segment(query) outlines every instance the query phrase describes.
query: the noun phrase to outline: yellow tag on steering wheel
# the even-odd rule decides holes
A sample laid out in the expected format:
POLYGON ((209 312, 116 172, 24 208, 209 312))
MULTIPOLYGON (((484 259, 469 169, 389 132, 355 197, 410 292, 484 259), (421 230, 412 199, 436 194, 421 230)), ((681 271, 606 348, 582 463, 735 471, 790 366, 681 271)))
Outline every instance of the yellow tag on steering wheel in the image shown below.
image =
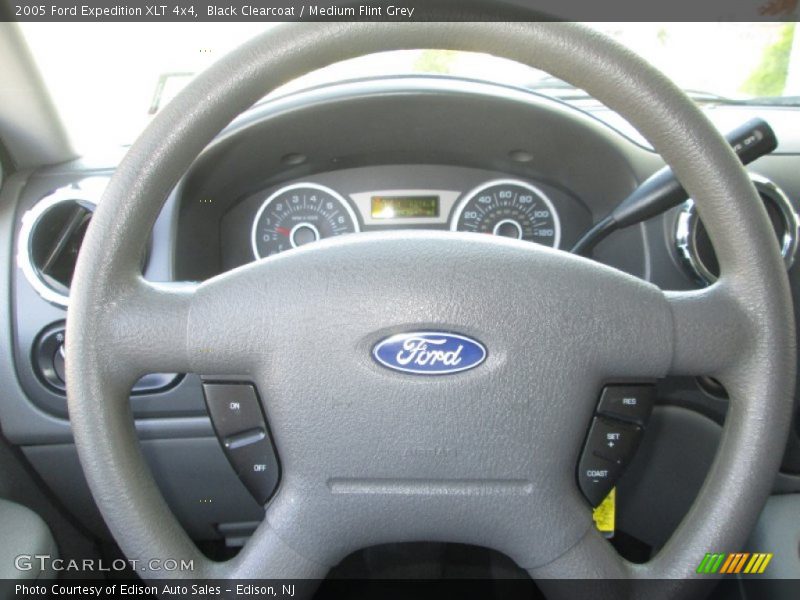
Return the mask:
POLYGON ((597 507, 593 509, 593 519, 598 530, 607 538, 613 538, 615 531, 615 515, 616 493, 616 487, 612 489, 603 501, 597 507))

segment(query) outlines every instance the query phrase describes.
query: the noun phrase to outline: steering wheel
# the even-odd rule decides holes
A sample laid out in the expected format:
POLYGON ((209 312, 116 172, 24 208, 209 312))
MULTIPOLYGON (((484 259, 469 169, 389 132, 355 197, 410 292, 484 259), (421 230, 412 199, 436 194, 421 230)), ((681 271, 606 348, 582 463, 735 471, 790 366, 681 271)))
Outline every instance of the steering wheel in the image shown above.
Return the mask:
POLYGON ((490 547, 508 555, 556 597, 565 590, 562 578, 606 578, 595 591, 616 598, 643 594, 642 579, 676 579, 656 590, 670 597, 685 595, 705 551, 737 550, 750 531, 776 474, 790 423, 795 365, 793 312, 786 273, 763 206, 736 155, 692 102, 660 73, 623 47, 582 26, 559 23, 461 23, 410 24, 360 23, 301 24, 276 28, 242 46, 199 76, 154 119, 120 164, 95 214, 81 252, 73 284, 67 334, 69 411, 80 459, 94 497, 114 537, 129 558, 193 559, 195 578, 320 578, 350 551, 373 544, 418 540, 453 541, 490 547), (155 285, 139 274, 142 249, 168 193, 206 145, 235 117, 281 83, 334 62, 377 51, 432 47, 487 52, 540 68, 583 89, 626 117, 650 140, 694 198, 718 255, 722 276, 704 291, 666 293, 649 283, 581 257, 517 240, 448 232, 369 233, 326 240, 231 271, 195 286, 155 285), (626 563, 594 529, 590 509, 576 485, 576 463, 603 382, 615 378, 661 378, 670 374, 705 374, 721 380, 731 397, 719 453, 693 506, 665 547, 645 565, 626 563), (217 563, 201 555, 168 508, 139 451, 127 397, 139 376, 156 371, 237 374, 257 384, 282 466, 282 480, 260 526, 235 559, 217 563), (483 341, 489 354, 481 367, 449 376, 421 377, 382 368, 371 359, 372 346, 392 333, 429 329, 460 332, 483 341))

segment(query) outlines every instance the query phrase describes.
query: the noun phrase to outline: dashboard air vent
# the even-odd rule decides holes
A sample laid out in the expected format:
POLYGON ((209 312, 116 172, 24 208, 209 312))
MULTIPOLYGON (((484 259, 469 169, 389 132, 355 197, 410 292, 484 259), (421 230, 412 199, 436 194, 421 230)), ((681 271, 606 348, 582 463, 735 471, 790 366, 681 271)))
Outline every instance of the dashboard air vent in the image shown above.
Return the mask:
MULTIPOLYGON (((719 275, 719 266, 709 237, 693 203, 690 199, 679 214, 676 225, 675 238, 678 255, 688 272, 700 283, 705 285, 715 282, 719 275)), ((784 192, 771 181, 759 175, 751 173, 750 176, 765 207, 779 244, 786 268, 792 267, 800 238, 798 216, 791 201, 784 192)))
POLYGON ((69 291, 79 251, 96 204, 95 195, 74 187, 60 189, 44 198, 23 215, 18 245, 17 262, 31 286, 46 300, 64 307, 68 304, 69 291))

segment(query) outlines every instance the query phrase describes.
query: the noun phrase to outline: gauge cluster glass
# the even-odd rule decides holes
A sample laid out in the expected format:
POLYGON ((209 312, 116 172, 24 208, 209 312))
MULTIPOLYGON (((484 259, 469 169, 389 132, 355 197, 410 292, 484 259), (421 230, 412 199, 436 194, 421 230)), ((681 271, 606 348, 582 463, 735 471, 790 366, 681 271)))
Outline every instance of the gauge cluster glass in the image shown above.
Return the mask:
POLYGON ((514 179, 495 179, 482 184, 458 198, 459 191, 450 192, 452 211, 450 218, 440 208, 442 192, 419 190, 393 193, 361 192, 353 195, 354 204, 332 188, 315 183, 305 182, 284 186, 271 194, 260 204, 252 224, 251 241, 255 259, 264 258, 326 238, 361 231, 360 223, 365 223, 368 230, 409 228, 410 221, 442 217, 440 222, 422 224, 437 229, 488 234, 539 243, 557 249, 561 235, 560 220, 552 202, 541 190, 523 181, 514 179), (369 198, 367 203, 356 201, 361 195, 369 198))
POLYGON ((509 179, 487 182, 466 195, 456 207, 451 223, 451 230, 489 234, 534 242, 557 248, 560 242, 561 228, 558 215, 552 203, 542 191, 522 181, 509 179))
POLYGON ((256 258, 263 258, 325 238, 351 233, 359 232, 358 219, 347 201, 337 192, 327 187, 311 183, 299 183, 280 188, 269 196, 260 207, 253 222, 251 238, 253 252, 256 258))

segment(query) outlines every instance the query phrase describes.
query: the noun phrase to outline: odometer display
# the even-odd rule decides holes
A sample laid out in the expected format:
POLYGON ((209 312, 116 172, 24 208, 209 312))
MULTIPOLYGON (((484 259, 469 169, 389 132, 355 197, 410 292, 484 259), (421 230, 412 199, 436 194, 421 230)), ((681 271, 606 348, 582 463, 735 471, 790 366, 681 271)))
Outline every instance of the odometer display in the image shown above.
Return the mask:
POLYGON ((451 224, 451 230, 489 234, 534 242, 557 248, 560 241, 560 221, 552 203, 543 192, 528 184, 517 180, 497 180, 483 184, 465 196, 456 207, 451 224))
POLYGON ((358 221, 351 207, 343 197, 332 189, 317 184, 307 183, 300 183, 284 187, 271 194, 263 203, 259 209, 254 220, 252 230, 252 248, 256 258, 263 258, 325 238, 359 231, 358 221))
POLYGON ((393 219, 416 218, 434 218, 439 216, 439 196, 371 196, 371 215, 373 219, 393 219))

